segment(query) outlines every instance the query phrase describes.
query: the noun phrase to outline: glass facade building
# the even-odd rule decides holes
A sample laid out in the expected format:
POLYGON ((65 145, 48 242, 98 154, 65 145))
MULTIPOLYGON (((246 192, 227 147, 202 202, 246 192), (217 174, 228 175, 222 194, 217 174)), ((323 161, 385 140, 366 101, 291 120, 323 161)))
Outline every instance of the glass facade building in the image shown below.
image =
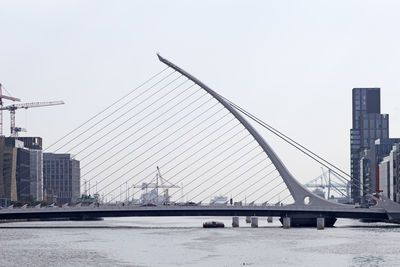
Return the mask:
POLYGON ((360 161, 365 149, 370 148, 374 143, 376 139, 387 138, 389 137, 389 118, 388 114, 380 114, 380 88, 353 88, 352 93, 352 128, 350 131, 350 148, 351 160, 350 165, 351 169, 352 189, 351 187, 353 201, 356 203, 360 203, 361 197, 363 195, 362 188, 366 186, 361 183, 361 167, 365 168, 360 161))

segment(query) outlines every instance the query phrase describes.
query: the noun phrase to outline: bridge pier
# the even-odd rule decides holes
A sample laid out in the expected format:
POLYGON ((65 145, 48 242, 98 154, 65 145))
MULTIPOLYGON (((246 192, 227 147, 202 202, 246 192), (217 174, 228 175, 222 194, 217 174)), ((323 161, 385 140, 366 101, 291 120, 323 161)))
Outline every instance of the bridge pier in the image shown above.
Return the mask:
POLYGON ((233 218, 232 216, 232 227, 239 227, 239 217, 238 216, 234 216, 233 218))
POLYGON ((252 216, 251 219, 251 227, 254 228, 258 228, 258 217, 254 216, 252 216))
MULTIPOLYGON (((322 217, 322 215, 321 214, 319 218, 314 214, 315 215, 307 214, 299 214, 295 215, 290 216, 290 227, 315 227, 319 228, 318 224, 320 224, 321 229, 324 229, 326 227, 333 227, 337 219, 334 217, 322 217)), ((284 223, 285 217, 282 217, 279 219, 285 229, 284 223)))
POLYGON ((285 229, 289 229, 291 226, 291 217, 288 217, 286 216, 282 218, 282 222, 284 230, 285 229))
POLYGON ((251 223, 251 216, 246 216, 246 220, 245 218, 246 223, 251 223))
POLYGON ((317 229, 319 230, 323 230, 325 227, 325 218, 323 217, 317 217, 316 219, 317 229))

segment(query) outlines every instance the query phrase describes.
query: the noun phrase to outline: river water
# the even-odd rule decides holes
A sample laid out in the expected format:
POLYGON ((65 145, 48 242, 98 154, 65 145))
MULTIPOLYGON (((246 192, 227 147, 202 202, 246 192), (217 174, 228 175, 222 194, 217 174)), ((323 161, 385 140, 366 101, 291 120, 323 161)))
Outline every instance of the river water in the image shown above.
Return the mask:
POLYGON ((267 223, 266 218, 259 218, 259 228, 250 228, 241 217, 240 228, 231 228, 231 218, 227 217, 166 217, 162 218, 107 218, 103 221, 77 222, 69 221, 47 222, 25 222, 0 224, 0 266, 207 266, 400 266, 400 226, 381 223, 363 223, 353 220, 338 220, 336 227, 319 230, 312 228, 299 228, 283 229, 275 217, 273 223, 267 223), (201 223, 209 219, 223 221, 227 227, 216 229, 203 229, 201 223))

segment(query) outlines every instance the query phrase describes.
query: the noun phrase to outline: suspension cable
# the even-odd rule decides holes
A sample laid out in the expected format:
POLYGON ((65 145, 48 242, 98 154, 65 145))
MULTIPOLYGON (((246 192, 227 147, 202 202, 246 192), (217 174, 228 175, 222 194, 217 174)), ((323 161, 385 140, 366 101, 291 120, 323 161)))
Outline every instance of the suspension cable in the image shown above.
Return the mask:
MULTIPOLYGON (((204 94, 199 97, 186 106, 185 107, 174 114, 169 118, 168 119, 163 121, 160 125, 164 124, 167 121, 171 118, 176 116, 178 114, 183 110, 187 108, 208 94, 204 94)), ((105 181, 104 180, 117 172, 141 156, 141 154, 128 162, 118 169, 114 171, 99 182, 105 181)), ((167 111, 164 114, 171 110, 176 106, 176 105, 172 107, 167 111)), ((194 92, 194 93, 188 96, 189 97, 190 97, 195 93, 197 93, 197 91, 194 92)), ((105 189, 105 187, 104 186, 101 190, 105 189)), ((111 184, 115 182, 117 179, 111 183, 111 184)), ((110 185, 109 183, 106 187, 110 185)), ((118 177, 119 178, 122 176, 118 177)), ((126 174, 125 172, 124 174, 126 174)))
MULTIPOLYGON (((279 186, 285 183, 283 182, 285 181, 281 181, 279 184, 268 191, 260 196, 253 201, 255 202, 269 193, 274 190, 279 186)), ((266 184, 267 185, 271 183, 279 177, 281 176, 279 175, 277 176, 266 184)), ((252 193, 253 195, 261 189, 264 187, 261 187, 252 193)), ((242 200, 243 202, 243 199, 242 200)))
MULTIPOLYGON (((257 184, 261 181, 267 177, 275 171, 277 170, 276 168, 274 169, 264 176, 260 178, 260 179, 253 183, 249 186, 244 189, 232 197, 233 198, 235 198, 250 188, 257 184)), ((272 163, 271 163, 266 167, 268 168, 272 163)), ((279 177, 281 176, 276 176, 279 177)))
MULTIPOLYGON (((200 195, 205 191, 214 186, 219 182, 226 178, 227 177, 232 173, 238 169, 242 167, 255 158, 261 154, 262 152, 258 154, 257 154, 250 159, 246 161, 246 162, 242 164, 233 171, 226 175, 224 175, 224 177, 220 179, 215 183, 211 185, 207 188, 203 189, 203 191, 202 191, 190 199, 189 201, 193 200, 195 198, 200 195)), ((203 183, 207 182, 218 174, 225 170, 223 167, 219 172, 215 173, 214 175, 209 177, 207 180, 203 181, 195 187, 184 194, 187 195, 188 195, 203 184, 203 183)), ((250 150, 245 153, 245 154, 240 157, 239 156, 239 160, 242 159, 253 151, 253 149, 250 150)), ((252 168, 253 168, 259 164, 258 162, 256 165, 252 166, 252 168)), ((238 160, 237 160, 232 163, 236 163, 238 160)), ((263 160, 260 162, 261 163, 263 160)))
MULTIPOLYGON (((207 164, 214 160, 219 156, 226 151, 230 149, 235 145, 239 143, 247 137, 248 137, 248 135, 242 138, 238 141, 237 141, 232 145, 230 146, 225 150, 221 152, 215 156, 210 160, 200 166, 190 173, 191 174, 202 168, 207 164)), ((175 176, 179 174, 189 167, 190 166, 188 166, 178 172, 175 176)), ((186 178, 184 178, 177 182, 178 183, 184 180, 186 178)), ((249 145, 251 143, 247 143, 245 146, 249 145)), ((230 139, 226 140, 228 141, 232 140, 230 139)), ((116 190, 115 188, 113 191, 116 190)), ((111 202, 113 200, 112 198, 111 202)))
MULTIPOLYGON (((215 194, 223 188, 227 186, 229 184, 237 180, 238 178, 243 177, 243 175, 247 173, 252 169, 261 164, 266 159, 261 159, 261 161, 259 161, 255 164, 253 165, 245 171, 238 175, 232 180, 220 187, 212 193, 207 196, 208 197, 203 198, 200 202, 202 202, 210 197, 215 194)), ((249 177, 251 178, 255 175, 266 169, 264 168, 249 177)), ((252 158, 248 161, 252 160, 260 155, 262 152, 258 154, 257 154, 252 158)), ((208 187, 207 190, 217 184, 218 183, 215 183, 208 187)), ((221 181, 225 179, 227 177, 224 177, 221 181)), ((202 194, 204 192, 203 190, 202 194)), ((196 197, 198 196, 197 194, 196 197)), ((240 167, 242 167, 241 165, 240 167)), ((246 163, 247 165, 247 162, 246 163)))
MULTIPOLYGON (((264 152, 260 152, 249 159, 233 170, 228 173, 229 174, 224 175, 221 179, 217 180, 217 181, 201 191, 201 192, 194 196, 190 201, 197 197, 203 193, 207 190, 216 185, 220 182, 224 180, 232 174, 250 162, 256 158, 261 154, 264 152)), ((252 152, 252 150, 251 150, 241 157, 242 158, 252 152)), ((252 168, 253 168, 259 164, 257 163, 256 165, 252 166, 252 168)), ((192 191, 190 191, 185 194, 188 194, 192 191)), ((204 199, 200 201, 202 202, 204 199)), ((218 189, 216 192, 219 191, 218 189)), ((212 195, 215 193, 211 194, 212 195)))
MULTIPOLYGON (((200 140, 195 143, 188 148, 168 161, 168 162, 164 164, 164 166, 168 165, 168 164, 192 149, 192 148, 196 146, 209 137, 210 136, 205 136, 200 140)), ((208 146, 203 146, 202 148, 198 150, 193 153, 188 157, 185 158, 185 161, 183 161, 174 166, 165 172, 164 171, 164 175, 168 173, 184 162, 191 158, 207 147, 208 146)), ((240 123, 238 123, 220 135, 216 138, 209 142, 208 145, 212 144, 217 140, 224 136, 231 131, 237 127, 240 123)), ((232 119, 212 132, 211 135, 217 132, 222 128, 235 119, 233 117, 232 119)), ((158 158, 158 162, 176 150, 178 148, 175 148, 159 159, 158 158)), ((136 183, 139 183, 147 179, 150 176, 145 176, 136 183)), ((182 144, 181 145, 188 143, 187 142, 192 140, 193 139, 188 139, 182 144)), ((221 145, 231 140, 230 139, 229 137, 226 141, 224 141, 221 145)), ((141 190, 134 192, 131 194, 136 194, 141 190)), ((166 182, 170 182, 171 178, 166 180, 166 182)), ((146 168, 148 168, 155 164, 157 161, 151 165, 146 168)), ((226 115, 220 119, 221 120, 222 119, 227 115, 231 113, 227 113, 226 115)), ((242 129, 238 134, 244 131, 244 129, 242 129)), ((200 134, 200 132, 194 136, 195 137, 200 134)), ((217 121, 212 124, 214 124, 219 121, 217 121)), ((212 126, 211 124, 210 127, 212 126)), ((130 180, 133 178, 129 179, 130 180)))
MULTIPOLYGON (((210 160, 200 166, 193 171, 191 172, 185 177, 177 182, 178 183, 182 182, 184 180, 189 177, 190 177, 190 175, 201 169, 206 165, 216 159, 224 153, 229 150, 249 136, 250 135, 247 135, 242 138, 235 142, 235 143, 219 153, 210 160)), ((207 173, 211 170, 218 166, 237 153, 245 148, 253 142, 253 140, 250 141, 238 149, 236 150, 228 156, 223 159, 213 166, 214 167, 209 168, 195 179, 190 181, 186 186, 192 183, 207 173)), ((174 193, 169 196, 171 197, 178 192, 174 192, 174 193)))
MULTIPOLYGON (((155 101, 153 102, 149 105, 142 109, 134 115, 124 122, 125 123, 133 118, 137 115, 142 113, 147 109, 157 102, 171 93, 181 86, 182 85, 178 85, 170 91, 159 98, 155 101)), ((131 129, 145 119, 154 114, 157 109, 151 112, 140 119, 126 129, 120 133, 119 132, 120 135, 131 129)), ((144 128, 145 127, 143 127, 138 130, 135 131, 128 136, 124 138, 124 139, 120 141, 111 148, 113 148, 126 141, 124 140, 131 137, 135 134, 140 130, 144 128)), ((189 89, 195 85, 193 84, 185 89, 177 95, 173 97, 174 98, 168 101, 167 102, 167 103, 171 102, 171 101, 185 92, 189 89)), ((80 168, 84 168, 94 161, 99 158, 96 158, 87 163, 82 167, 80 168)), ((90 156, 90 154, 88 154, 81 159, 81 161, 85 160, 86 158, 90 156)), ((106 144, 115 138, 112 138, 105 142, 106 144)), ((96 151, 102 147, 101 145, 100 147, 99 147, 95 149, 96 151)), ((81 149, 76 155, 80 154, 82 151, 81 149)), ((122 125, 121 123, 117 128, 122 125)))
MULTIPOLYGON (((179 76, 157 91, 140 102, 139 104, 132 107, 111 121, 106 124, 102 129, 104 129, 111 125, 134 109, 139 105, 140 105, 158 93, 166 87, 173 83, 182 77, 183 76, 179 76)), ((122 125, 131 119, 132 117, 131 118, 127 120, 118 126, 114 128, 110 131, 103 135, 98 139, 88 145, 76 154, 77 155, 79 154, 86 149, 96 143, 96 141, 100 140, 111 133, 116 130, 122 125)), ((95 132, 90 135, 80 142, 68 150, 67 153, 89 140, 99 132, 95 132)), ((178 87, 179 87, 186 83, 189 80, 185 80, 185 81, 179 84, 178 87)))
MULTIPOLYGON (((154 75, 144 82, 126 94, 122 97, 117 100, 110 105, 93 116, 80 125, 75 128, 59 139, 47 147, 47 148, 43 150, 46 151, 75 132, 84 126, 88 123, 96 118, 105 112, 112 107, 120 102, 134 92, 145 85, 165 71, 170 67, 166 67, 161 71, 154 75)), ((175 69, 174 71, 170 73, 167 77, 163 78, 165 79, 171 75, 176 72, 175 69)))
MULTIPOLYGON (((84 174, 85 175, 89 174, 92 170, 102 165, 106 162, 111 158, 118 154, 122 151, 129 147, 134 143, 141 139, 141 137, 145 136, 150 132, 147 132, 141 136, 133 142, 126 146, 122 149, 120 150, 112 156, 100 163, 89 171, 84 174)), ((180 139, 185 134, 187 134, 196 128, 207 120, 213 116, 214 116, 219 113, 222 109, 219 109, 219 110, 195 126, 191 128, 191 129, 175 139, 175 141, 180 139)), ((176 133, 176 131, 171 133, 155 144, 151 146, 148 150, 149 150, 155 147, 176 133)), ((166 130, 170 128, 180 121, 181 120, 191 114, 193 111, 184 116, 168 127, 167 126, 166 130)), ((143 146, 152 140, 153 139, 148 140, 137 147, 132 151, 128 152, 131 153, 135 151, 143 146)), ((177 131, 188 125, 191 122, 189 122, 180 127, 177 131)), ((203 115, 204 114, 199 114, 195 119, 203 115)), ((215 104, 208 109, 211 109, 217 104, 215 104)), ((127 156, 128 155, 124 155, 121 159, 127 156)), ((159 150, 158 152, 163 150, 165 147, 164 148, 159 150)), ((95 176, 91 178, 92 180, 95 176)), ((169 144, 166 146, 169 146, 170 142, 169 144)), ((212 100, 211 98, 209 101, 212 100)))

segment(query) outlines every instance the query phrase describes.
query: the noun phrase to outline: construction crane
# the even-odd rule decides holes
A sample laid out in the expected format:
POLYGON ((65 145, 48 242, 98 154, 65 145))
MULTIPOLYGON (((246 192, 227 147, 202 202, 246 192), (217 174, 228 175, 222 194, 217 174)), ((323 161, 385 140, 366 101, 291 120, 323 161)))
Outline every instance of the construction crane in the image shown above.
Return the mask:
POLYGON ((4 95, 3 94, 2 89, 2 85, 0 82, 0 136, 4 135, 3 134, 3 103, 3 99, 5 99, 13 101, 20 101, 20 99, 18 98, 8 96, 4 95))
POLYGON ((18 132, 22 131, 26 131, 27 130, 19 127, 15 127, 15 111, 18 109, 22 109, 22 108, 26 109, 36 107, 40 107, 58 105, 66 104, 62 101, 52 101, 50 102, 36 102, 28 103, 14 104, 9 106, 3 107, 0 108, 1 111, 6 110, 10 111, 10 127, 11 137, 16 137, 18 136, 18 132))

